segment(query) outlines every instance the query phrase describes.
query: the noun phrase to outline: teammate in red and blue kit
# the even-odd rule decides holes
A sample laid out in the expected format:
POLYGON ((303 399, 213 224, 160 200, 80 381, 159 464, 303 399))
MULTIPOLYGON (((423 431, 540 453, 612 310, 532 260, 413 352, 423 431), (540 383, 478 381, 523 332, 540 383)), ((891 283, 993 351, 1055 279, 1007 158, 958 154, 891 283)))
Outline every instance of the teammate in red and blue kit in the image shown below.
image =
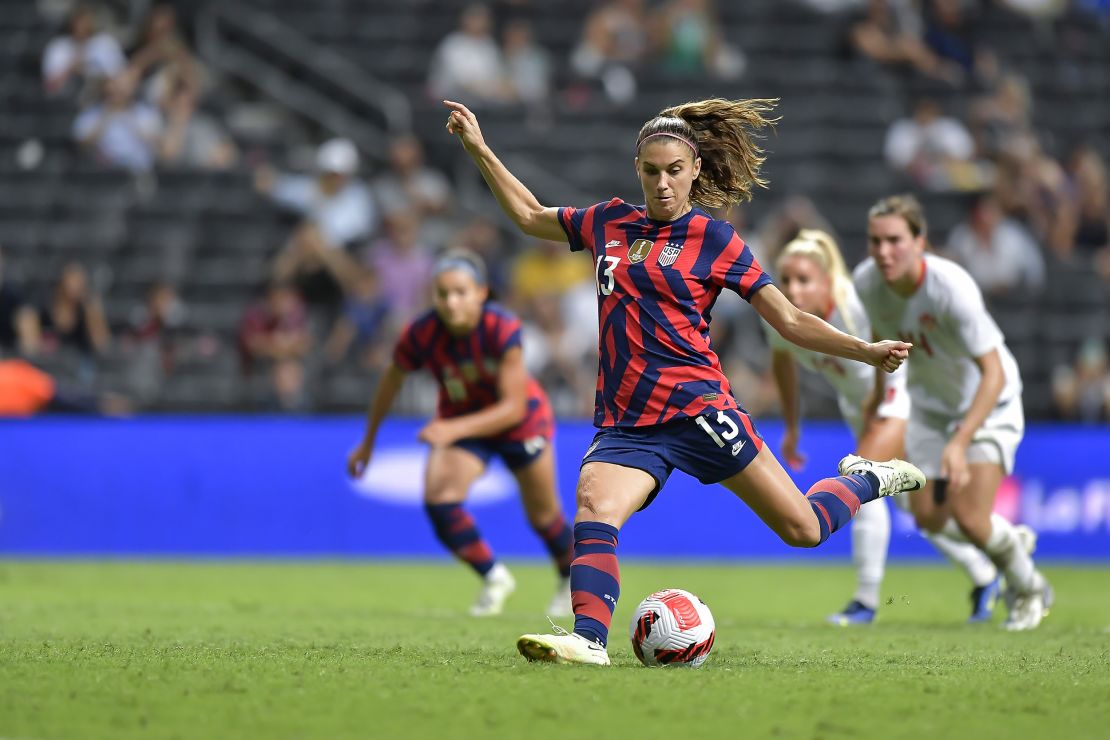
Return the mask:
POLYGON ((758 172, 764 157, 755 139, 775 101, 712 99, 668 108, 643 125, 636 142, 635 168, 647 203, 637 206, 615 199, 582 209, 545 207, 503 166, 484 141, 474 113, 450 100, 447 129, 459 138, 504 210, 523 232, 542 239, 568 241, 572 250, 590 252, 596 268, 600 357, 595 422, 599 429, 583 460, 578 484, 571 586, 575 620, 574 633, 522 635, 516 646, 528 660, 610 664, 605 642, 620 589, 616 550, 618 529, 636 511, 651 503, 675 467, 706 483, 720 483, 747 503, 788 545, 812 548, 849 522, 860 506, 881 496, 919 489, 926 482, 918 469, 900 460, 877 463, 850 455, 841 461, 840 476, 819 481, 803 496, 761 439, 747 413, 738 405, 709 340, 710 311, 724 288, 740 294, 784 339, 804 347, 894 371, 906 358, 912 345, 899 341, 869 343, 837 330, 819 318, 795 308, 772 283, 732 227, 703 210, 748 200, 754 187, 765 185, 758 172))
POLYGON ((548 399, 538 382, 529 376, 523 364, 520 320, 489 298, 485 266, 477 255, 465 250, 453 250, 439 259, 434 267, 434 309, 417 318, 404 331, 395 348, 392 366, 386 372, 371 404, 365 437, 348 458, 348 471, 353 478, 361 475, 371 459, 377 432, 408 372, 429 369, 439 384, 438 416, 421 430, 418 437, 431 446, 426 469, 425 508, 438 540, 484 579, 471 615, 484 616, 499 614, 516 585, 508 569, 498 561, 463 504, 469 490, 495 455, 501 458, 517 480, 529 521, 545 544, 561 575, 548 614, 566 616, 571 613, 569 582, 573 535, 564 517, 556 490, 552 442, 553 418, 548 399))

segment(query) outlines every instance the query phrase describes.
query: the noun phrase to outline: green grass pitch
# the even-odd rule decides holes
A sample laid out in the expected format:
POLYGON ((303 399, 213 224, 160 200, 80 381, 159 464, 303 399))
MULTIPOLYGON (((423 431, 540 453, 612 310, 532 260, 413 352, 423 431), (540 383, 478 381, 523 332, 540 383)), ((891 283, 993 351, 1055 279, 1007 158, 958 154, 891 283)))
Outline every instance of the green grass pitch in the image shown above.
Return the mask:
POLYGON ((514 650, 518 634, 548 627, 542 612, 555 578, 546 565, 511 563, 520 585, 504 616, 481 621, 464 616, 477 582, 460 566, 444 563, 328 562, 0 562, 0 736, 15 738, 608 738, 1025 738, 1094 738, 1110 734, 1110 569, 1047 567, 1058 593, 1058 606, 1037 632, 1011 635, 994 626, 966 626, 966 585, 954 571, 938 567, 894 567, 887 576, 880 622, 870 628, 842 629, 824 626, 822 616, 847 600, 852 580, 850 569, 730 564, 658 564, 628 560, 622 564, 623 596, 614 619, 611 668, 527 664, 514 650), (708 602, 717 619, 718 641, 706 666, 698 671, 640 668, 626 640, 631 611, 643 595, 667 585, 690 589, 708 602))

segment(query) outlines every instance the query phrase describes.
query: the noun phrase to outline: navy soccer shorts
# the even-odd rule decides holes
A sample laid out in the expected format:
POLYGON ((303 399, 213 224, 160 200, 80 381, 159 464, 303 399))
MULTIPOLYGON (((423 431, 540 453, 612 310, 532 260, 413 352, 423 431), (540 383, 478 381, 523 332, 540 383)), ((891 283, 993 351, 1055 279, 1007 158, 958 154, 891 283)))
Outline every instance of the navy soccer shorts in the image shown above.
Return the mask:
POLYGON ((703 414, 658 425, 638 427, 604 427, 597 432, 582 461, 583 465, 590 462, 606 462, 645 471, 656 480, 656 486, 641 509, 646 508, 660 491, 674 469, 687 473, 705 484, 718 483, 729 478, 742 470, 752 461, 763 445, 763 439, 756 430, 749 415, 741 409, 717 410, 711 409, 703 414))
POLYGON ((480 459, 487 466, 494 455, 500 456, 508 469, 514 471, 528 465, 538 458, 546 447, 550 444, 550 440, 540 434, 524 440, 500 440, 484 438, 467 438, 455 442, 453 446, 461 448, 471 453, 480 459))

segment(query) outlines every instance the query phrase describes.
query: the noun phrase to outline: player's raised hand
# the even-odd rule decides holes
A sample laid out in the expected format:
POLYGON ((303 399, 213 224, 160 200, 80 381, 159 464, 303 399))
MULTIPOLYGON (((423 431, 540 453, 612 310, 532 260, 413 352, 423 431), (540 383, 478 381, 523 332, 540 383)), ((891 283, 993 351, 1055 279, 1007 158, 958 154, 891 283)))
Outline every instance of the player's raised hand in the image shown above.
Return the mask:
POLYGON ((894 372, 906 360, 913 345, 909 343, 897 340, 885 340, 869 344, 868 351, 868 363, 889 373, 894 372))
POLYGON ((347 469, 349 476, 356 479, 361 477, 368 465, 372 455, 372 445, 364 439, 348 456, 347 469))
POLYGON ((473 153, 484 147, 484 140, 476 116, 464 105, 455 101, 443 100, 444 104, 450 111, 446 126, 448 132, 457 136, 468 152, 473 153))

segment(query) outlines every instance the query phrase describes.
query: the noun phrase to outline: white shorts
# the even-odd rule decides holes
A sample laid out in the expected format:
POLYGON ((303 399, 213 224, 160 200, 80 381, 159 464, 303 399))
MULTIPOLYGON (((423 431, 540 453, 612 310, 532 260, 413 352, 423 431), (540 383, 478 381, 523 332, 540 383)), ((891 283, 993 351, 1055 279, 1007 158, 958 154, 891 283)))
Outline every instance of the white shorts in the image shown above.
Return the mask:
MULTIPOLYGON (((993 463, 1001 466, 1005 475, 1012 473, 1017 449, 1024 435, 1024 412, 1020 395, 997 407, 974 435, 967 451, 967 463, 993 463)), ((953 417, 933 412, 922 411, 915 407, 911 412, 906 434, 906 455, 908 460, 921 469, 927 478, 934 478, 939 474, 941 458, 945 447, 957 429, 962 417, 953 417)))
MULTIPOLYGON (((876 417, 882 419, 897 419, 906 420, 910 418, 911 410, 911 403, 908 391, 905 385, 905 373, 898 373, 886 387, 884 398, 877 408, 876 417)), ((863 417, 862 408, 848 404, 844 398, 839 397, 839 405, 842 417, 852 431, 854 438, 858 441, 863 432, 863 417)))

